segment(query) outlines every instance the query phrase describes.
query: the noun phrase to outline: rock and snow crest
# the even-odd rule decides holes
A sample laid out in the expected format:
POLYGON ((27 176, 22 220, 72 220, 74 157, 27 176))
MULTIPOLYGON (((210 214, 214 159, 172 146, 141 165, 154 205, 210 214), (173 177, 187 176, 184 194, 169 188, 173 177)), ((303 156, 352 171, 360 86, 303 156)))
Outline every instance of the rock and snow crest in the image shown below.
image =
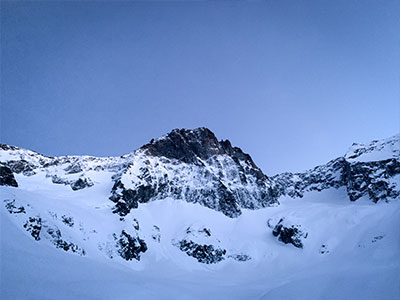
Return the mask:
POLYGON ((107 299, 105 290, 113 290, 117 299, 131 297, 155 299, 187 298, 198 299, 205 295, 204 288, 192 288, 202 282, 207 285, 207 294, 216 299, 290 299, 293 290, 285 286, 292 284, 297 288, 294 299, 348 298, 349 280, 356 288, 350 290, 352 299, 397 299, 400 295, 394 280, 400 276, 400 186, 399 135, 365 145, 355 143, 345 155, 302 173, 284 173, 269 177, 260 170, 249 155, 227 141, 219 141, 208 128, 176 129, 130 153, 119 157, 68 156, 50 157, 14 146, 0 145, 0 178, 2 238, 1 270, 14 276, 2 276, 1 299, 29 299, 18 287, 21 280, 28 284, 34 281, 37 287, 29 290, 38 299, 44 291, 55 298, 68 300, 70 293, 58 294, 48 283, 55 274, 46 271, 37 273, 35 268, 44 268, 33 261, 67 260, 71 266, 78 265, 74 259, 79 259, 79 267, 60 274, 59 280, 78 281, 69 274, 79 274, 94 261, 111 275, 112 281, 99 274, 102 286, 86 291, 86 285, 76 285, 78 296, 91 294, 91 298, 107 299), (160 281, 163 273, 185 276, 185 280, 174 280, 168 276, 160 281), (114 278, 133 278, 119 286, 114 278), (24 271, 13 260, 33 267, 24 271), (367 282, 370 290, 355 289, 367 282), (308 280, 319 283, 309 290, 308 280), (122 292, 135 281, 141 284, 122 292), (145 289, 146 284, 151 284, 151 292, 145 289), (310 290, 320 294, 313 298, 310 290), (105 295, 98 295, 97 288, 103 291, 105 295), (121 290, 112 289, 116 283, 121 290), (36 275, 44 280, 37 282, 36 275), (332 281, 336 292, 332 293, 332 281))

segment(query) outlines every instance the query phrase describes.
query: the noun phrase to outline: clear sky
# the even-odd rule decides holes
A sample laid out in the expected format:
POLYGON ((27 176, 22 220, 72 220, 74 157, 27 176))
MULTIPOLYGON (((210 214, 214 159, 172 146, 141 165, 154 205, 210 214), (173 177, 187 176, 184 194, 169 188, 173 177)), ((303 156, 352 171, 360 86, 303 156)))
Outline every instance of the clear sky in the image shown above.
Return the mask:
POLYGON ((121 2, 113 1, 1 2, 1 142, 31 149, 47 155, 86 154, 100 156, 119 155, 129 152, 175 128, 209 127, 220 139, 227 139, 249 153, 267 175, 285 171, 301 171, 342 155, 353 141, 363 142, 387 137, 399 132, 400 96, 400 1, 271 1, 240 2, 121 2))

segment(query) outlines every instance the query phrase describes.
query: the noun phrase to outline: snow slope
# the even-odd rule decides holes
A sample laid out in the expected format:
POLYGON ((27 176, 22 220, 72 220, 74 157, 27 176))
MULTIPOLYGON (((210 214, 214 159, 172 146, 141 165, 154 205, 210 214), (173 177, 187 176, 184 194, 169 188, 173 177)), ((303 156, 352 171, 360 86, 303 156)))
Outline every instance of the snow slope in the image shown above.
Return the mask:
MULTIPOLYGON (((202 176, 201 166, 157 155, 143 153, 143 149, 121 157, 111 158, 73 157, 48 158, 31 151, 4 145, 0 155, 3 168, 11 169, 18 187, 7 184, 0 185, 1 205, 1 226, 0 295, 2 299, 246 299, 400 299, 400 202, 398 198, 386 197, 375 202, 367 191, 354 201, 350 201, 349 188, 340 181, 342 168, 332 167, 335 163, 313 169, 304 175, 294 174, 262 178, 262 188, 280 188, 277 204, 248 206, 237 203, 241 214, 229 216, 217 206, 213 207, 207 203, 177 197, 167 189, 154 189, 164 194, 130 208, 126 215, 116 211, 115 201, 111 200, 116 182, 121 181, 125 185, 116 192, 123 194, 124 190, 135 190, 137 182, 143 179, 143 161, 151 160, 151 185, 164 177, 153 170, 164 170, 168 178, 167 187, 180 186, 199 189, 203 179, 187 181, 189 176, 202 176), (308 182, 301 190, 290 182, 294 178, 303 178, 295 182, 308 182), (279 224, 284 225, 278 236, 272 234, 279 224), (178 169, 179 179, 169 175, 178 169), (339 172, 337 177, 328 174, 333 170, 339 172), (295 193, 290 191, 301 192, 301 199, 295 193), (295 236, 301 245, 294 243, 295 236), (170 178, 175 178, 169 186, 170 178)), ((236 178, 230 169, 239 170, 230 153, 214 153, 202 161, 219 178, 211 177, 212 182, 234 183, 236 178), (221 158, 230 163, 224 165, 221 158)), ((374 179, 381 178, 398 156, 387 150, 385 154, 379 156, 380 160, 365 172, 374 179)), ((248 186, 238 181, 233 189, 250 190, 257 188, 251 169, 256 165, 248 164, 248 186)), ((398 174, 389 172, 386 179, 398 184, 398 174)), ((352 168, 358 163, 372 162, 348 162, 352 168)), ((206 187, 210 192, 216 187, 206 187)), ((278 191, 270 191, 274 197, 278 191)), ((382 151, 379 146, 373 151, 382 151)))

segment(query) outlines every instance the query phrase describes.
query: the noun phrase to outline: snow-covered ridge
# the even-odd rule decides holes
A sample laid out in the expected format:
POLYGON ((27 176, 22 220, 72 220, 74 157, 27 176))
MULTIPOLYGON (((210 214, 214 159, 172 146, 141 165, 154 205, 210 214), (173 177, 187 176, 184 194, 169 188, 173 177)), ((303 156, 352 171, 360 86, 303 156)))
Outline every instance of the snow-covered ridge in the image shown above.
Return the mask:
POLYGON ((241 213, 241 208, 247 208, 254 209, 277 204, 277 198, 272 196, 269 191, 270 181, 255 164, 249 155, 242 152, 240 148, 232 147, 229 141, 218 141, 214 134, 207 128, 199 128, 194 130, 176 129, 160 139, 154 140, 140 148, 136 153, 132 163, 119 175, 114 177, 115 181, 110 199, 116 203, 116 212, 123 216, 130 212, 130 210, 138 207, 138 203, 145 203, 157 199, 162 199, 170 197, 193 203, 198 203, 221 212, 230 217, 238 217, 241 213))
POLYGON ((88 156, 75 156, 47 157, 32 151, 12 146, 2 145, 0 155, 0 163, 15 173, 32 176, 43 172, 55 184, 61 184, 70 185, 73 190, 92 186, 94 184, 87 172, 110 172, 113 187, 110 191, 110 199, 115 202, 115 212, 123 216, 130 212, 132 208, 137 208, 138 204, 169 197, 203 205, 221 212, 230 217, 236 217, 241 214, 241 208, 248 208, 253 209, 278 204, 276 197, 272 197, 269 191, 270 184, 269 180, 255 164, 249 155, 242 152, 240 148, 232 147, 229 141, 218 141, 214 134, 207 128, 199 128, 194 130, 176 129, 160 139, 154 140, 135 151, 120 157, 111 157, 99 158, 88 156))
POLYGON ((332 160, 324 165, 318 166, 305 172, 299 173, 284 173, 276 175, 271 178, 275 194, 280 195, 287 195, 291 197, 303 197, 304 193, 312 191, 321 191, 325 189, 345 187, 350 200, 354 201, 364 196, 370 199, 374 202, 398 199, 400 195, 400 159, 399 155, 400 135, 395 135, 393 137, 379 141, 374 141, 367 145, 361 144, 353 144, 349 151, 342 157, 332 160))
POLYGON ((353 143, 353 144, 344 156, 347 161, 354 162, 356 161, 361 162, 378 161, 390 159, 394 158, 398 160, 400 157, 400 133, 389 138, 381 140, 375 140, 368 144, 353 143))
POLYGON ((36 152, 18 147, 4 144, 0 144, 0 163, 5 164, 10 164, 10 165, 18 163, 20 167, 16 169, 16 173, 21 173, 20 168, 26 169, 22 171, 33 171, 34 169, 49 168, 54 166, 61 169, 63 166, 67 166, 72 169, 85 171, 94 170, 115 170, 124 166, 125 164, 130 162, 135 152, 130 153, 119 157, 109 157, 79 156, 60 156, 56 157, 46 156, 36 152))
MULTIPOLYGON (((214 288, 218 291, 216 299, 271 299, 289 298, 285 286, 292 283, 297 286, 296 291, 313 290, 303 282, 321 282, 318 286, 324 296, 331 293, 329 278, 344 278, 342 284, 336 279, 334 286, 339 298, 344 298, 341 288, 348 288, 348 281, 362 286, 368 281, 370 290, 357 289, 359 296, 351 299, 398 299, 393 281, 400 273, 398 261, 400 240, 399 158, 386 150, 398 143, 398 139, 375 148, 373 152, 385 151, 380 160, 360 161, 344 156, 302 173, 283 173, 269 178, 258 168, 249 155, 225 141, 218 141, 212 132, 205 128, 192 130, 175 130, 160 139, 154 140, 133 152, 119 157, 64 156, 60 157, 47 157, 32 151, 6 145, 0 145, 0 181, 2 236, 2 253, 7 258, 0 261, 2 270, 14 276, 3 276, 5 288, 0 291, 1 299, 24 299, 28 297, 17 297, 21 277, 30 283, 33 277, 44 275, 44 280, 34 282, 42 285, 58 273, 31 271, 14 264, 15 260, 43 271, 42 262, 64 254, 60 259, 64 265, 79 261, 79 271, 90 262, 97 263, 96 267, 105 266, 113 280, 102 280, 101 285, 118 294, 115 278, 128 278, 127 287, 133 282, 142 282, 135 288, 130 288, 128 293, 115 298, 136 298, 175 299, 182 295, 164 293, 166 281, 176 287, 177 282, 191 281, 191 288, 183 287, 187 294, 183 298, 204 299, 204 285, 193 293, 193 287, 198 286, 197 273, 206 278, 207 294, 214 288), (151 292, 142 295, 143 286, 151 283, 154 287, 151 292), (170 273, 181 274, 183 281, 171 280, 170 273), (156 283, 161 274, 168 274, 159 288, 156 283), (222 297, 219 283, 227 286, 222 297), (40 260, 39 266, 30 261, 40 260), (361 274, 353 270, 367 270, 361 274), (27 251, 34 254, 26 257, 27 251), (142 278, 145 273, 149 281, 142 278), (232 287, 243 287, 232 291, 232 287)), ((79 295, 87 295, 86 290, 79 295)))
POLYGON ((345 187, 350 200, 354 201, 365 195, 374 201, 396 199, 399 195, 399 156, 400 134, 380 141, 374 141, 367 145, 361 144, 353 144, 349 151, 343 156, 303 173, 282 173, 269 178, 258 168, 250 156, 237 147, 233 147, 229 141, 218 141, 214 134, 207 128, 198 128, 193 130, 175 129, 168 134, 150 142, 134 152, 118 157, 67 156, 55 157, 48 157, 32 151, 13 146, 1 145, 0 164, 10 169, 12 173, 30 176, 42 173, 55 184, 69 185, 74 190, 90 187, 95 184, 87 173, 94 172, 105 172, 113 185, 110 191, 110 198, 115 204, 114 212, 123 216, 142 203, 171 197, 193 203, 199 203, 207 207, 221 212, 230 217, 239 217, 242 208, 254 209, 279 204, 278 200, 281 196, 302 197, 305 192, 324 189, 345 187))

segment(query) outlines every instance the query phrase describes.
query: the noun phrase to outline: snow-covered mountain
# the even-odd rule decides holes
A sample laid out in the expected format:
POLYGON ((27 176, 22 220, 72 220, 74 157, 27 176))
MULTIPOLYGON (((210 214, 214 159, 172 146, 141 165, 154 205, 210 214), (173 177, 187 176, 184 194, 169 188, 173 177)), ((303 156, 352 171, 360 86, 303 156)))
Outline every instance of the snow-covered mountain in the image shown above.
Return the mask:
POLYGON ((357 144, 353 144, 347 153, 342 157, 334 159, 324 165, 316 167, 303 173, 285 173, 277 175, 271 178, 275 195, 287 195, 291 197, 303 197, 304 193, 315 190, 320 191, 325 189, 345 187, 350 200, 355 201, 364 196, 372 200, 373 202, 394 200, 399 198, 400 194, 399 173, 400 175, 400 135, 396 135, 392 137, 381 141, 373 141, 369 145, 357 144))
POLYGON ((73 285, 73 296, 88 299, 122 299, 128 297, 156 299, 299 299, 397 299, 400 295, 400 163, 400 135, 366 145, 354 143, 344 156, 302 173, 284 173, 269 177, 260 170, 249 155, 227 141, 219 141, 208 128, 177 129, 131 153, 118 157, 65 156, 61 157, 47 157, 33 151, 1 144, 0 161, 1 223, 1 285, 1 299, 69 299, 73 285), (53 282, 63 283, 63 288, 53 286, 53 282), (89 278, 81 284, 76 283, 82 278, 89 278))
POLYGON ((194 130, 174 130, 162 138, 154 140, 140 148, 135 154, 133 160, 115 177, 111 200, 117 203, 115 211, 121 215, 126 215, 133 208, 137 208, 139 203, 143 203, 169 197, 203 205, 221 212, 229 217, 238 217, 241 213, 241 208, 255 209, 272 205, 277 203, 276 197, 272 197, 268 190, 270 183, 268 179, 255 164, 249 155, 244 153, 240 148, 232 147, 229 141, 218 141, 214 134, 207 128, 199 128, 194 130))

